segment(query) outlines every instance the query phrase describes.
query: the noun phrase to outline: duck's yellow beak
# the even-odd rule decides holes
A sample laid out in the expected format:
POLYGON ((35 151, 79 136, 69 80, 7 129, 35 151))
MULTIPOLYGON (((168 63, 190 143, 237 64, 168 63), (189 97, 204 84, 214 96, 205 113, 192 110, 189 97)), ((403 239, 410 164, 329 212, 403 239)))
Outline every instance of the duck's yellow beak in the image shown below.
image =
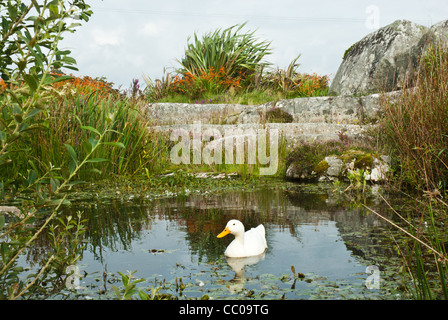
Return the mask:
POLYGON ((229 234, 230 232, 229 228, 226 227, 217 237, 217 238, 221 238, 229 234))

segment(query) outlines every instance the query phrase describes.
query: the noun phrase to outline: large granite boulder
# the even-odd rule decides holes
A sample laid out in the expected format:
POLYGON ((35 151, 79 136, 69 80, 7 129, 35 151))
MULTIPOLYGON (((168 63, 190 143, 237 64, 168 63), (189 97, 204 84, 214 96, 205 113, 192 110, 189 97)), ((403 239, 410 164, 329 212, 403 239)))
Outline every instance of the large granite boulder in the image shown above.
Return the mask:
POLYGON ((431 27, 425 39, 422 40, 428 43, 428 40, 434 40, 438 43, 446 47, 448 46, 448 20, 444 20, 431 26, 431 27))
POLYGON ((404 85, 405 81, 414 79, 421 55, 427 42, 421 41, 423 36, 429 31, 427 27, 405 20, 398 20, 393 23, 381 28, 365 37, 356 43, 345 52, 342 62, 334 78, 330 87, 329 94, 344 95, 362 95, 384 91, 391 91, 399 89, 404 85))

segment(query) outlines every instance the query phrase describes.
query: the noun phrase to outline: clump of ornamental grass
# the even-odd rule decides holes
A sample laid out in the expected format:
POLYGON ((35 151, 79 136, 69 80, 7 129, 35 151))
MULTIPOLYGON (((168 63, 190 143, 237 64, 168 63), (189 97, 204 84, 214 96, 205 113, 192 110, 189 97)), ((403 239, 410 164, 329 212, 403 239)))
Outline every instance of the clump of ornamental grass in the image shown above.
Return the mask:
POLYGON ((414 209, 408 215, 400 214, 391 207, 398 217, 405 221, 404 227, 388 221, 410 238, 407 242, 398 246, 403 262, 403 275, 410 281, 405 283, 406 290, 412 299, 448 299, 448 257, 446 251, 446 230, 448 206, 443 196, 447 192, 448 161, 448 51, 446 47, 435 42, 430 44, 421 59, 415 86, 404 88, 395 99, 385 95, 381 100, 381 105, 384 115, 379 122, 379 138, 384 149, 391 153, 396 163, 395 173, 395 187, 402 190, 406 187, 418 191, 414 209))
POLYGON ((243 33, 240 31, 245 27, 245 23, 222 30, 218 28, 216 31, 205 34, 201 40, 195 32, 193 42, 188 38, 184 56, 179 62, 182 67, 177 71, 183 75, 191 74, 197 76, 206 71, 213 70, 220 71, 222 67, 226 72, 227 76, 234 78, 241 76, 246 77, 253 75, 258 68, 268 64, 262 60, 272 52, 269 47, 271 43, 264 41, 259 41, 255 36, 255 31, 251 31, 243 33))
POLYGON ((259 104, 271 101, 301 97, 320 96, 325 96, 328 91, 329 76, 297 72, 299 55, 292 61, 286 69, 275 68, 263 59, 270 54, 269 42, 257 40, 254 32, 243 33, 242 29, 246 24, 234 26, 224 30, 219 29, 200 38, 195 34, 192 42, 188 38, 188 44, 185 50, 185 56, 177 62, 182 66, 172 73, 164 71, 162 78, 154 81, 148 77, 144 77, 147 85, 145 94, 150 102, 164 102, 197 103, 201 101, 210 101, 207 103, 222 103, 259 104))

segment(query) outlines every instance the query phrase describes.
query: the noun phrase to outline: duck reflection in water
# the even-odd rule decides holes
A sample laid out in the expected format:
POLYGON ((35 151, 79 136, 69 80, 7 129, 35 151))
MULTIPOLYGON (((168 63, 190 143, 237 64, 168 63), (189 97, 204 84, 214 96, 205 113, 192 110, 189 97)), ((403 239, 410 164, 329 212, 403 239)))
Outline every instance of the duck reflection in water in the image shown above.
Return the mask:
POLYGON ((228 285, 229 291, 234 292, 240 291, 244 288, 245 278, 245 266, 255 264, 264 259, 267 246, 265 234, 265 229, 263 225, 260 225, 245 232, 244 224, 239 221, 234 219, 229 221, 224 230, 216 237, 221 238, 229 234, 235 235, 235 239, 230 244, 224 252, 228 264, 235 272, 235 277, 231 280, 231 284, 228 285))
POLYGON ((236 293, 241 291, 244 289, 244 285, 246 281, 245 272, 245 267, 250 265, 254 265, 265 258, 265 253, 255 256, 246 257, 238 258, 226 257, 227 264, 234 270, 235 274, 234 278, 228 282, 227 287, 231 293, 236 293))

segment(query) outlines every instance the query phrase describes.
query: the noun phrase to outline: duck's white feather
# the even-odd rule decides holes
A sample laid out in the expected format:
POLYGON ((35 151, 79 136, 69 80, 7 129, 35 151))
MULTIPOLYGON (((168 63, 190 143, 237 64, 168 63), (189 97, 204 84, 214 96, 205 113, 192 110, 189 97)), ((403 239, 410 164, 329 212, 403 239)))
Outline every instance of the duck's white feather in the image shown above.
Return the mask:
POLYGON ((267 245, 265 234, 265 229, 263 225, 260 225, 245 232, 244 226, 240 221, 236 220, 232 220, 228 222, 225 230, 229 230, 226 232, 232 234, 236 237, 230 244, 227 248, 224 253, 228 257, 245 257, 259 255, 265 252, 267 245))

